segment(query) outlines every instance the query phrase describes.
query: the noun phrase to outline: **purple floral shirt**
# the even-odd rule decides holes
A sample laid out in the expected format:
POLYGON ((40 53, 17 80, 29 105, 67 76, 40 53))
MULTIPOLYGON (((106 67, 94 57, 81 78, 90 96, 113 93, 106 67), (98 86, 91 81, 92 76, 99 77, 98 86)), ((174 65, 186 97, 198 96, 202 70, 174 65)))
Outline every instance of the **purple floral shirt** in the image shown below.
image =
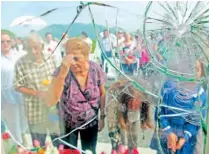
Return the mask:
MULTIPOLYGON (((69 127, 78 127, 90 120, 95 116, 97 115, 97 112, 99 108, 100 102, 100 86, 104 84, 106 80, 106 75, 98 64, 95 63, 90 61, 89 64, 90 64, 89 71, 86 88, 81 90, 72 72, 70 70, 65 80, 64 90, 63 91, 59 105, 59 112, 61 117, 65 120, 69 127)), ((59 73, 60 69, 59 69, 55 72, 54 76, 57 76, 59 73)))

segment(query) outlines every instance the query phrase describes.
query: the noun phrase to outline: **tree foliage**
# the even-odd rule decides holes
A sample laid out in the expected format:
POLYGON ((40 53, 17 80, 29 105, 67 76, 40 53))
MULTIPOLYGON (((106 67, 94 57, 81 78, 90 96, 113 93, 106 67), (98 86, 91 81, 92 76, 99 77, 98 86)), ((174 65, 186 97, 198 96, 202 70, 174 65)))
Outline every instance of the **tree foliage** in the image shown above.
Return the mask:
POLYGON ((12 32, 6 29, 2 29, 1 32, 7 33, 8 35, 14 38, 15 36, 16 35, 12 32))

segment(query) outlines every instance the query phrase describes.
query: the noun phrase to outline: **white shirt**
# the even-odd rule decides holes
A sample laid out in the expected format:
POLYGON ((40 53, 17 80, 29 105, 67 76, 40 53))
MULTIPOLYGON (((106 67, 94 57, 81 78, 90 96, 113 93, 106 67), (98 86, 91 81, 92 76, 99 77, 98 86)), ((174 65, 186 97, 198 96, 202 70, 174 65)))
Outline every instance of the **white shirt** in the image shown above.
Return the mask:
POLYGON ((16 61, 18 60, 16 56, 15 56, 13 51, 11 50, 9 54, 5 56, 5 55, 1 53, 1 94, 2 96, 1 101, 4 105, 4 103, 17 104, 22 103, 22 95, 16 91, 14 90, 13 83, 15 68, 16 61))
POLYGON ((114 34, 110 33, 110 35, 106 38, 104 38, 103 33, 100 33, 100 35, 102 38, 101 37, 102 42, 101 40, 102 44, 102 45, 105 51, 111 51, 113 47, 114 43, 115 45, 116 40, 116 36, 114 34))
POLYGON ((125 38, 123 37, 121 38, 120 38, 117 40, 116 40, 114 45, 116 48, 119 48, 119 50, 122 50, 124 46, 123 43, 125 40, 125 38), (118 43, 117 44, 117 42, 118 42, 118 43), (118 44, 118 47, 117 46, 118 44))
POLYGON ((51 55, 53 51, 54 51, 53 55, 54 53, 56 60, 56 66, 59 67, 62 61, 62 57, 59 45, 55 51, 54 50, 56 47, 58 43, 52 40, 50 42, 45 44, 43 54, 47 57, 51 55))
POLYGON ((17 45, 18 51, 23 50, 23 46, 24 45, 21 44, 17 45))
POLYGON ((102 45, 105 51, 111 51, 112 50, 112 46, 113 42, 111 39, 112 38, 110 38, 106 37, 108 38, 103 38, 102 41, 102 45))
POLYGON ((85 41, 91 48, 93 43, 92 41, 88 36, 86 39, 85 37, 85 41))
POLYGON ((28 53, 24 50, 17 50, 14 48, 10 50, 12 51, 11 52, 13 59, 15 62, 28 53))

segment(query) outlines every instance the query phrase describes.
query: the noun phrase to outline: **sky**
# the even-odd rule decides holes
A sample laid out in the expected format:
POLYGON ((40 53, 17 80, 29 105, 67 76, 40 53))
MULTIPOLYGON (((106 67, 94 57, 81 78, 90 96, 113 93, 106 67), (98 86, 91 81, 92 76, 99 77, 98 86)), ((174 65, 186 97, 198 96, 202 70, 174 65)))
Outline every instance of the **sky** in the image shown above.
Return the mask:
MULTIPOLYGON (((7 29, 13 31, 17 36, 26 35, 32 29, 36 30, 40 29, 44 27, 43 25, 39 26, 29 25, 31 26, 16 26, 10 27, 11 23, 17 18, 23 16, 38 16, 43 13, 50 10, 55 8, 59 8, 59 9, 45 16, 40 19, 47 23, 47 26, 53 24, 68 24, 72 22, 77 13, 76 10, 80 3, 79 1, 18 1, 2 1, 1 12, 1 25, 2 29, 7 29)), ((117 8, 111 8, 100 6, 91 6, 92 13, 95 20, 95 23, 100 25, 112 27, 116 27, 116 20, 118 26, 128 31, 133 32, 138 29, 142 30, 145 10, 148 3, 147 1, 100 1, 100 3, 108 4, 113 6, 117 8)), ((151 17, 161 18, 166 12, 157 2, 153 2, 148 12, 148 16, 151 17)), ((88 8, 84 9, 75 22, 87 24, 91 24, 91 20, 88 8)), ((189 4, 188 15, 190 14, 189 12, 192 11, 195 6, 196 2, 190 2, 189 4)), ((161 25, 151 23, 153 24, 146 25, 147 28, 151 29, 161 25)), ((174 2, 169 2, 170 5, 174 4, 174 2)))
MULTIPOLYGON (((37 16, 51 9, 56 8, 62 8, 40 19, 43 20, 49 25, 54 24, 69 24, 73 19, 76 15, 76 6, 80 5, 79 1, 68 1, 70 2, 65 1, 61 2, 62 1, 51 1, 53 2, 47 1, 2 1, 1 16, 1 21, 2 19, 1 25, 2 29, 8 29, 16 33, 20 33, 20 36, 23 31, 27 33, 31 29, 36 29, 43 28, 43 26, 18 26, 10 27, 10 24, 17 18, 21 16, 37 16)), ((143 17, 144 12, 147 2, 125 1, 121 2, 117 1, 117 2, 112 1, 104 2, 101 1, 101 3, 112 5, 120 9, 117 15, 117 9, 113 9, 105 7, 97 6, 93 6, 91 7, 94 17, 96 23, 102 25, 107 25, 111 27, 116 26, 116 17, 117 17, 118 25, 123 28, 130 31, 134 31, 138 28, 142 27, 143 17), (138 14, 136 15, 133 14, 138 14)), ((88 9, 85 9, 78 18, 75 22, 83 23, 87 24, 91 22, 89 14, 88 9)))

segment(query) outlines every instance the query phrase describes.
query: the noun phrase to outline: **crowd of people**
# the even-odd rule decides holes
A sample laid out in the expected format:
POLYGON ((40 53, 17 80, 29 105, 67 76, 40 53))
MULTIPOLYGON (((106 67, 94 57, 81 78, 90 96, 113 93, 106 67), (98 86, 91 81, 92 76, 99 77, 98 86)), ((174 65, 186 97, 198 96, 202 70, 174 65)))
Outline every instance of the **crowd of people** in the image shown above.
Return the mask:
POLYGON ((102 35, 101 33, 101 41, 104 53, 103 51, 102 56, 101 54, 102 64, 104 64, 105 54, 107 58, 117 57, 120 61, 120 68, 125 74, 132 75, 136 72, 138 68, 142 68, 144 65, 148 64, 150 60, 150 56, 147 49, 146 49, 144 40, 140 32, 134 35, 127 32, 119 31, 116 36, 112 33, 111 33, 106 30, 105 29, 102 35))
MULTIPOLYGON (((145 42, 139 30, 135 36, 127 32, 120 31, 115 35, 104 29, 100 36, 101 43, 103 52, 99 52, 98 58, 102 60, 94 62, 89 60, 93 42, 88 36, 87 32, 82 32, 81 36, 70 38, 67 34, 63 33, 63 39, 58 47, 59 42, 54 39, 52 33, 46 33, 43 40, 37 33, 33 32, 24 40, 20 38, 13 38, 6 33, 2 32, 1 37, 1 82, 2 122, 6 124, 16 139, 23 144, 22 134, 28 129, 32 137, 32 141, 38 140, 41 146, 45 146, 46 129, 50 132, 51 138, 54 139, 61 135, 69 134, 63 140, 76 147, 79 133, 83 150, 91 150, 93 154, 96 154, 97 136, 99 131, 103 130, 105 123, 105 118, 107 114, 107 124, 113 151, 117 151, 120 145, 127 145, 130 151, 137 147, 139 140, 139 136, 138 128, 149 129, 155 129, 151 121, 150 105, 144 98, 146 94, 133 87, 128 88, 129 93, 119 92, 131 82, 127 80, 120 80, 114 83, 109 89, 110 93, 106 93, 107 70, 103 71, 106 58, 118 58, 120 62, 119 68, 126 74, 131 76, 150 62, 150 56, 148 50, 145 45, 145 42), (59 113, 54 117, 49 117, 52 107, 59 113), (109 97, 106 100, 106 96, 112 94, 118 94, 118 98, 109 97), (54 131, 55 122, 59 123, 57 127, 59 131, 54 131), (108 101, 108 107, 107 107, 106 101, 108 101), (110 101, 114 98, 114 102, 110 101)), ((160 124, 161 134, 160 139, 160 143, 163 148, 164 153, 168 154, 172 151, 180 154, 193 153, 197 142, 196 135, 201 126, 196 126, 190 123, 180 116, 175 117, 162 118, 160 124)), ((162 100, 164 104, 176 107, 177 106, 187 110, 191 110, 195 108, 195 102, 200 101, 201 106, 205 106, 207 98, 206 93, 207 89, 202 88, 202 85, 192 86, 192 93, 185 91, 179 91, 174 81, 167 80, 162 90, 162 100), (202 99, 198 100, 199 95, 202 99)), ((158 51, 159 40, 152 34, 153 50, 158 51)), ((173 110, 161 108, 160 115, 175 114, 173 110)), ((198 60, 197 63, 197 72, 201 78, 203 70, 198 60)), ((154 136, 150 147, 159 151, 157 144, 154 140, 154 136)), ((164 59, 161 53, 157 52, 156 57, 160 62, 164 59)), ((60 142, 56 140, 53 145, 59 146, 60 142)))

